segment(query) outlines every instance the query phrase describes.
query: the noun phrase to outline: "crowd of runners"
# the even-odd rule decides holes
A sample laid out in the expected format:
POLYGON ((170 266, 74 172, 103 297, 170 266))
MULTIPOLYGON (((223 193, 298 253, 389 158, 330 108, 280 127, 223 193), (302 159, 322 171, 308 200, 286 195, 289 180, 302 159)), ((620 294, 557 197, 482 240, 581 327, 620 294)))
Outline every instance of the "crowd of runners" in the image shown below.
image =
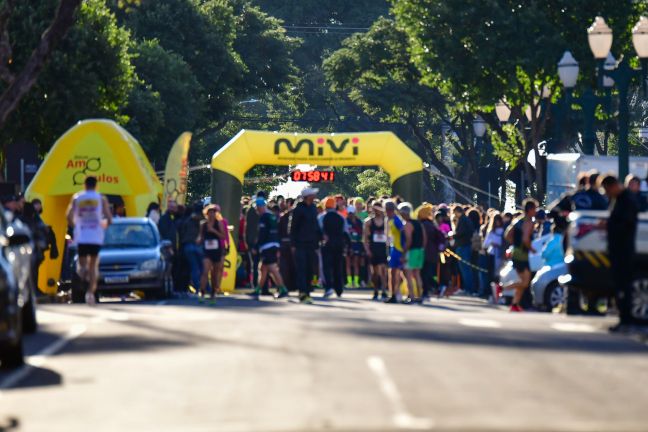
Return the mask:
MULTIPOLYGON (((342 296, 345 289, 368 288, 373 289, 373 300, 391 303, 427 303, 432 296, 449 296, 458 292, 493 300, 495 296, 492 287, 508 247, 514 246, 520 271, 528 257, 528 239, 549 229, 544 211, 536 213, 537 202, 530 200, 525 202, 526 212, 505 212, 462 204, 423 204, 417 207, 397 196, 387 196, 363 198, 338 195, 317 199, 317 189, 305 188, 297 201, 278 196, 268 201, 264 192, 243 199, 238 242, 243 264, 238 275, 238 285, 252 287, 254 296, 269 295, 271 283, 277 287, 276 297, 285 297, 290 290, 298 291, 302 302, 311 303, 311 291, 321 287, 324 292, 323 297, 342 296), (507 238, 506 233, 509 226, 513 235, 507 238), (269 270, 272 275, 271 279, 265 277, 269 270)), ((515 302, 514 310, 519 310, 519 299, 515 302)))
MULTIPOLYGON (((567 214, 575 210, 611 208, 612 212, 608 222, 610 258, 618 266, 612 269, 621 286, 625 284, 623 263, 632 263, 632 251, 636 230, 636 214, 648 207, 642 180, 630 175, 624 185, 612 176, 592 172, 580 174, 577 188, 544 211, 534 199, 526 199, 518 212, 503 212, 474 205, 424 203, 417 207, 397 196, 362 197, 328 196, 318 200, 318 189, 306 187, 297 199, 276 196, 269 199, 264 191, 242 199, 238 233, 238 251, 243 261, 236 273, 237 287, 250 288, 255 299, 275 291, 275 298, 287 297, 290 291, 298 291, 301 303, 312 303, 311 292, 321 287, 324 299, 343 295, 345 289, 368 288, 373 289, 373 300, 391 303, 428 303, 432 296, 448 296, 458 293, 496 301, 495 282, 506 257, 510 257, 520 280, 508 288, 515 290, 510 311, 519 312, 521 299, 531 280, 529 253, 535 253, 532 244, 534 237, 552 235, 542 252, 543 258, 553 262, 563 262, 566 245, 567 214)), ((147 216, 156 222, 162 238, 170 241, 175 251, 174 284, 179 295, 196 294, 201 301, 208 295, 212 301, 219 295, 225 257, 229 249, 229 222, 223 217, 217 204, 204 205, 201 201, 186 208, 171 201, 162 215, 157 204, 150 205, 147 216)), ((105 228, 112 218, 121 216, 108 211, 108 202, 96 190, 96 178, 87 177, 83 191, 73 197, 68 213, 68 219, 78 245, 80 277, 89 285, 88 303, 94 303, 97 257, 105 228)))

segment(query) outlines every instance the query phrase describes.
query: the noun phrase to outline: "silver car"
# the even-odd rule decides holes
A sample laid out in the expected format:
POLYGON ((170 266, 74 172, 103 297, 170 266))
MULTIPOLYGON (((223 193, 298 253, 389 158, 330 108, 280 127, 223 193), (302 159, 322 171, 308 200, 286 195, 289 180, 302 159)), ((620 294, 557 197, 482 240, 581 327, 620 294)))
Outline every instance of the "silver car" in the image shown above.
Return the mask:
MULTIPOLYGON (((171 242, 161 240, 157 227, 149 218, 116 218, 106 231, 103 245, 99 254, 99 263, 98 294, 124 294, 134 291, 143 291, 147 296, 152 295, 159 298, 165 298, 173 293, 172 261, 173 249, 171 242)), ((82 286, 78 280, 78 276, 74 273, 72 287, 74 300, 82 301, 84 294, 82 286)))

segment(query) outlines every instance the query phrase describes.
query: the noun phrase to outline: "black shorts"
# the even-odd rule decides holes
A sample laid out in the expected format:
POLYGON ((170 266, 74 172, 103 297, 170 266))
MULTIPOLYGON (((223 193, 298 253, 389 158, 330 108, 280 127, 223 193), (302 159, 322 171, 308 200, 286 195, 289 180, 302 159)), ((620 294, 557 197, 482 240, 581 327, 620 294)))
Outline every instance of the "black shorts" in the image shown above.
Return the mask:
POLYGON ((386 247, 382 246, 374 246, 370 247, 371 255, 371 265, 387 265, 388 259, 386 247))
POLYGON ((522 272, 526 270, 530 270, 529 261, 516 260, 512 260, 513 266, 514 269, 519 272, 522 272))
POLYGON ((209 259, 213 264, 219 263, 221 261, 222 255, 222 249, 218 249, 208 250, 204 250, 204 257, 205 259, 209 259))
POLYGON ((350 246, 350 256, 359 256, 361 257, 365 255, 365 251, 364 246, 362 243, 358 242, 352 242, 350 246))
POLYGON ((278 254, 279 248, 274 246, 269 248, 262 250, 261 253, 261 261, 263 265, 267 265, 276 264, 278 261, 277 252, 278 254))
POLYGON ((93 244, 78 244, 77 251, 79 257, 84 257, 89 256, 94 257, 98 256, 99 253, 101 248, 101 245, 93 244))

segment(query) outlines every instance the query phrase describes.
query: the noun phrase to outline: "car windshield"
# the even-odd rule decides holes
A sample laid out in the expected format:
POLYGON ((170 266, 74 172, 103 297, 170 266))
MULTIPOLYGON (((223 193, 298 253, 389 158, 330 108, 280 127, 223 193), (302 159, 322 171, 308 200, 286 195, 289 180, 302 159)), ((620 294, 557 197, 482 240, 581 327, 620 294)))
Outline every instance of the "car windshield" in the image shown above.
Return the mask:
POLYGON ((152 228, 149 224, 141 223, 130 223, 126 224, 111 224, 105 232, 104 247, 109 248, 147 248, 156 246, 156 241, 154 232, 152 228))

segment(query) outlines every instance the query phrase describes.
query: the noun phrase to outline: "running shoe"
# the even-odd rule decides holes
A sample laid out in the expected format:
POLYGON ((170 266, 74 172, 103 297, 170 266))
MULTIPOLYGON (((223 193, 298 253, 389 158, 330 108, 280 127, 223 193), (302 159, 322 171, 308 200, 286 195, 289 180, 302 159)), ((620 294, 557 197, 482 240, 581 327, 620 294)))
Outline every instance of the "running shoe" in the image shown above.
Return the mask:
POLYGON ((300 301, 300 303, 307 304, 312 304, 313 302, 312 298, 307 294, 302 294, 299 299, 300 301))
POLYGON ((421 299, 421 304, 423 305, 427 305, 431 304, 431 298, 428 296, 426 296, 421 299))
POLYGON ((400 303, 400 302, 394 295, 387 300, 386 299, 385 303, 394 304, 400 303))
POLYGON ((624 334, 630 333, 632 329, 632 326, 628 324, 623 323, 619 323, 615 325, 610 327, 609 327, 608 331, 611 333, 615 333, 624 334))
POLYGON ((341 289, 337 290, 335 290, 335 292, 338 298, 342 296, 343 294, 343 290, 341 289))
POLYGON ((326 290, 323 297, 325 298, 323 299, 328 299, 336 292, 332 289, 330 288, 326 290))
POLYGON ((280 299, 285 298, 289 296, 289 293, 287 289, 285 288, 280 288, 275 297, 276 299, 280 299))
POLYGON ((86 292, 85 297, 85 302, 90 306, 95 306, 96 304, 96 300, 94 294, 90 293, 91 292, 86 292))
POLYGON ((381 298, 382 301, 385 301, 389 299, 388 295, 386 291, 382 291, 381 298))
POLYGON ((261 294, 261 289, 257 287, 248 295, 254 299, 258 300, 261 294))
POLYGON ((374 292, 374 294, 372 298, 372 301, 380 301, 380 298, 378 292, 374 292))
POLYGON ((523 312, 523 309, 518 305, 516 304, 512 304, 510 308, 510 312, 523 312))

